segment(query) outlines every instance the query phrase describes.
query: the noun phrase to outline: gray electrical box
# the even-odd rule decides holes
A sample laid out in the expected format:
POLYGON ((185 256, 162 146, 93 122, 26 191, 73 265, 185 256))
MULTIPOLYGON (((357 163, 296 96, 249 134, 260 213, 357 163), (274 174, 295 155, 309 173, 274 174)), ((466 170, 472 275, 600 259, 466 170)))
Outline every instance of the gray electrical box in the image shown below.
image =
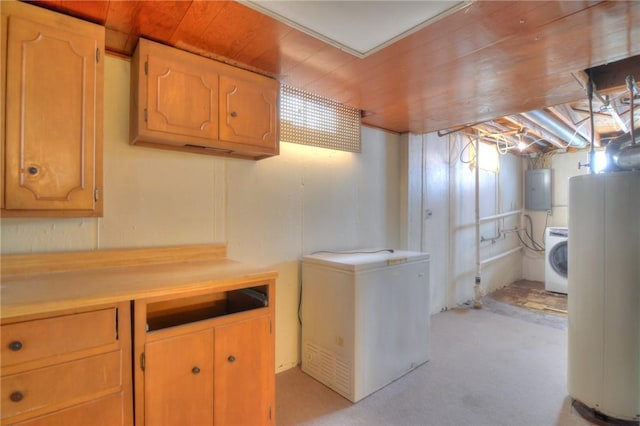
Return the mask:
POLYGON ((525 210, 531 210, 547 211, 551 210, 551 169, 533 169, 525 171, 525 188, 524 192, 525 198, 525 210))

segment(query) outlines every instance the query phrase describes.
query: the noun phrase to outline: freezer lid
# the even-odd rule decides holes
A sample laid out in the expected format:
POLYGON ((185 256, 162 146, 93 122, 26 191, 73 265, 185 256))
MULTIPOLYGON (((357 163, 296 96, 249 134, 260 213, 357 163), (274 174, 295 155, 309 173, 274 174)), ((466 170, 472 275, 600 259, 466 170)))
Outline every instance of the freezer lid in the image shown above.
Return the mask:
POLYGON ((362 249, 336 252, 316 252, 312 254, 303 256, 302 260, 303 264, 311 264, 335 268, 347 271, 360 271, 390 266, 423 261, 428 261, 430 257, 428 253, 409 251, 395 250, 392 252, 388 250, 378 249, 362 249))

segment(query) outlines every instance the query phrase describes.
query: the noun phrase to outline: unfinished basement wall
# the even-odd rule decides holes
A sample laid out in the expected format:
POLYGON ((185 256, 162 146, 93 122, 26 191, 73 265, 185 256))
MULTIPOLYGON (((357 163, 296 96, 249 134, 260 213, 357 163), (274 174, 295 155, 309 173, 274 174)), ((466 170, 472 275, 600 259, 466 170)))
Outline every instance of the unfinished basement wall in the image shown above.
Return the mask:
MULTIPOLYGON (((578 164, 586 164, 590 158, 587 150, 578 152, 550 154, 545 161, 534 161, 523 159, 523 171, 535 167, 551 169, 551 207, 550 215, 546 212, 525 210, 523 214, 529 216, 533 225, 533 230, 532 234, 536 241, 544 247, 544 239, 545 227, 568 227, 568 221, 569 179, 574 176, 591 173, 588 167, 578 168, 578 164)), ((545 278, 545 252, 536 252, 526 249, 523 259, 523 279, 544 282, 545 278)), ((527 221, 523 222, 523 226, 529 226, 527 221)))
MULTIPOLYGON (((429 252, 431 256, 431 279, 432 313, 473 300, 476 271, 475 202, 475 166, 471 164, 474 157, 468 138, 454 135, 440 138, 435 134, 403 136, 401 157, 407 166, 403 168, 402 187, 406 194, 402 201, 401 214, 401 227, 402 243, 409 249, 429 252)), ((518 210, 522 204, 521 185, 521 163, 518 157, 508 154, 499 156, 499 172, 480 169, 480 216, 485 217, 518 210)), ((504 234, 500 231, 518 227, 520 215, 516 214, 494 221, 482 223, 480 235, 488 240, 480 243, 480 256, 482 260, 498 256, 519 246, 515 233, 504 234)), ((489 293, 522 278, 522 251, 516 251, 499 259, 483 265, 481 269, 482 289, 489 293)))
POLYGON ((258 162, 232 161, 228 163, 227 185, 228 249, 229 257, 248 263, 267 266, 279 272, 276 290, 276 367, 279 372, 299 364, 300 332, 298 313, 301 280, 300 260, 303 255, 322 250, 349 250, 375 248, 399 248, 399 182, 400 172, 398 135, 370 128, 362 127, 362 152, 358 154, 330 150, 282 142, 279 156, 258 162))

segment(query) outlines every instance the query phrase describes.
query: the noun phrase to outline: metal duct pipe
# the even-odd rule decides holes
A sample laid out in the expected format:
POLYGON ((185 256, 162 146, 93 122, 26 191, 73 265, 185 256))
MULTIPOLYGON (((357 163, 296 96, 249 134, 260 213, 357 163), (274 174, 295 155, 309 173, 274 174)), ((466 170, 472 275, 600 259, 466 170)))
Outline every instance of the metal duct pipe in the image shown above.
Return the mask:
POLYGON ((536 110, 522 113, 520 115, 544 128, 564 140, 570 145, 577 148, 585 148, 589 143, 586 139, 563 123, 542 110, 536 110))
POLYGON ((480 196, 479 153, 479 138, 476 138, 474 147, 475 151, 475 223, 476 253, 476 272, 474 288, 474 298, 473 307, 476 309, 482 309, 481 271, 480 250, 480 196))
POLYGON ((635 80, 632 74, 626 77, 626 83, 629 91, 630 97, 630 124, 631 128, 630 132, 632 144, 636 144, 635 131, 635 119, 634 112, 635 96, 637 89, 635 84, 635 80))
POLYGON ((632 142, 631 133, 626 133, 610 141, 606 148, 605 152, 607 159, 607 166, 606 171, 616 171, 636 169, 640 169, 640 134, 635 130, 635 144, 632 142))
MULTIPOLYGON (((630 145, 621 150, 619 155, 618 162, 619 167, 625 170, 640 169, 640 144, 636 143, 635 145, 630 145)), ((636 140, 638 141, 638 137, 636 140)))

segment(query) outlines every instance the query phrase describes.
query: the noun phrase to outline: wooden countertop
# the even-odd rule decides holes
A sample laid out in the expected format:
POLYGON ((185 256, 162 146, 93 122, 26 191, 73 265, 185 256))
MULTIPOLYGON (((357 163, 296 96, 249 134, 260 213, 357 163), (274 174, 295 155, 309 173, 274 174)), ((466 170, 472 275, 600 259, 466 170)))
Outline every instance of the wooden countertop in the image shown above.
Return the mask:
POLYGON ((231 289, 247 281, 276 279, 277 273, 264 268, 251 267, 226 258, 226 248, 220 251, 220 245, 205 245, 174 248, 132 249, 124 250, 6 256, 2 258, 2 281, 0 286, 1 308, 0 319, 58 311, 180 293, 190 290, 207 289, 231 289))

